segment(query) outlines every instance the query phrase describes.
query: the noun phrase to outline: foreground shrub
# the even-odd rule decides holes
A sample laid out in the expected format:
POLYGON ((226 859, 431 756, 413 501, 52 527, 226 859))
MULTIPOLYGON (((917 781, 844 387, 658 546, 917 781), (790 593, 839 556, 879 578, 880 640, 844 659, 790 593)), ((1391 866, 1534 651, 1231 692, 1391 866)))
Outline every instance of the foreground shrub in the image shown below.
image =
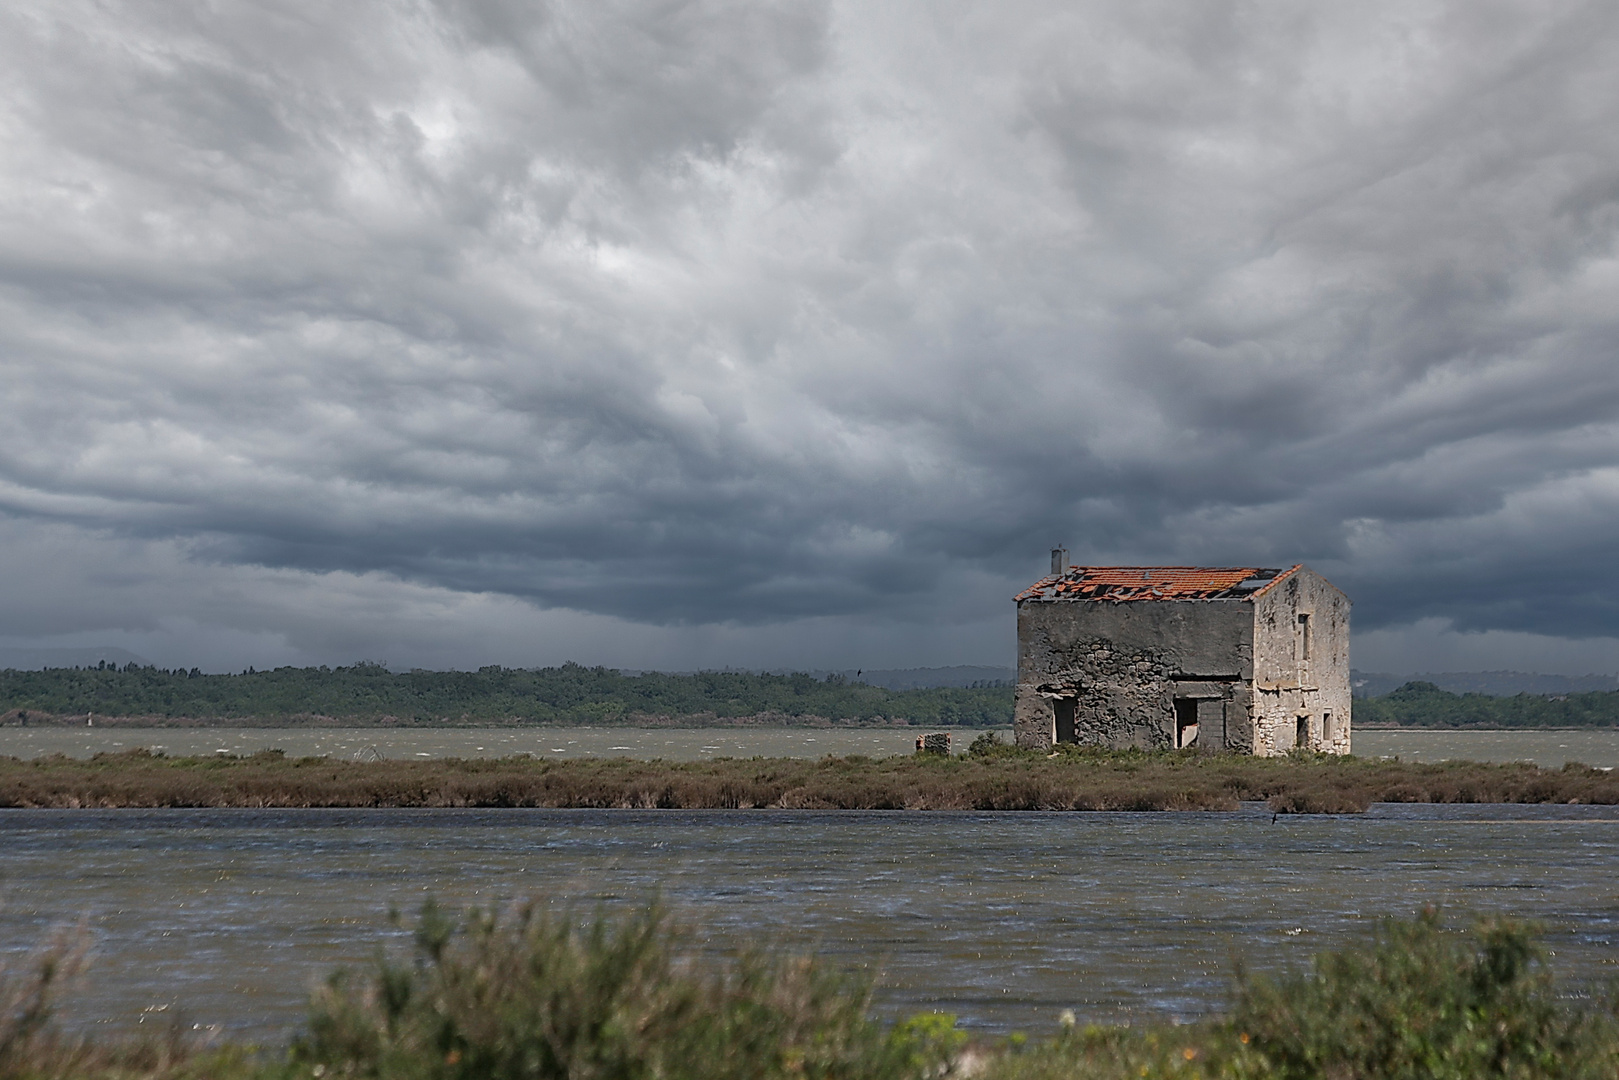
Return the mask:
POLYGON ((1180 1028, 1157 1025, 1142 1029, 1067 1026, 1051 1041, 1001 1055, 983 1074, 984 1080, 1121 1080, 1126 1077, 1220 1077, 1235 1080, 1506 1080, 1576 1080, 1619 1075, 1619 1039, 1611 1010, 1581 1010, 1558 996, 1529 927, 1506 920, 1481 920, 1469 934, 1447 930, 1431 908, 1410 922, 1386 921, 1371 943, 1320 954, 1307 972, 1277 977, 1238 973, 1234 1010, 1226 1017, 1180 1028))
POLYGON ((0 960, 0 1076, 12 1076, 27 1073, 40 1061, 61 1058, 64 1047, 51 1025, 55 994, 60 984, 80 969, 87 950, 87 939, 82 931, 71 936, 60 932, 42 947, 19 961, 0 960))
POLYGON ((64 1033, 53 1023, 57 998, 83 969, 90 941, 83 927, 55 932, 43 946, 17 960, 0 960, 0 1080, 249 1080, 260 1073, 262 1065, 246 1048, 229 1046, 209 1048, 198 1043, 180 1021, 131 1039, 98 1042, 64 1033))
POLYGON ((71 936, 59 932, 46 944, 20 960, 0 960, 0 1077, 25 1077, 29 1075, 46 1075, 78 1057, 78 1048, 62 1039, 51 1023, 57 988, 83 965, 88 940, 82 932, 71 936))
POLYGON ((1308 973, 1282 978, 1242 977, 1232 1025, 1248 1036, 1278 1078, 1289 1080, 1329 1076, 1437 1080, 1482 1077, 1567 1077, 1588 1074, 1614 1076, 1612 1035, 1594 1017, 1571 1009, 1559 1000, 1529 927, 1506 920, 1481 920, 1469 934, 1446 931, 1431 907, 1411 922, 1387 921, 1369 946, 1323 953, 1308 973))
POLYGON ((716 1080, 780 1077, 871 1078, 919 1076, 941 1062, 951 1047, 953 1024, 909 1023, 888 1031, 869 1018, 870 985, 806 959, 754 950, 729 961, 699 959, 657 906, 616 921, 599 916, 583 926, 531 903, 507 921, 476 911, 457 927, 434 907, 425 908, 415 934, 416 956, 408 964, 384 960, 366 977, 337 975, 316 997, 308 1033, 294 1046, 292 1061, 316 1075, 415 1078, 622 1080, 645 1078, 716 1080))

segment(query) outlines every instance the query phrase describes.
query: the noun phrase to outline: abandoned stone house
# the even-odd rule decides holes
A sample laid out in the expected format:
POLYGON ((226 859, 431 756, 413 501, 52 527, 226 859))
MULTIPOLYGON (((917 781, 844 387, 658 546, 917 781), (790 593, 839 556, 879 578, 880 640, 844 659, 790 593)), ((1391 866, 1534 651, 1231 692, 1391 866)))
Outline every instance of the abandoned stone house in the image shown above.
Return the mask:
POLYGON ((1052 574, 1017 595, 1018 664, 1014 729, 1017 745, 1042 749, 1063 742, 1118 748, 1192 748, 1270 756, 1298 747, 1333 753, 1350 752, 1349 599, 1302 563, 1287 569, 1179 567, 1068 567, 1066 551, 1053 551, 1052 574))

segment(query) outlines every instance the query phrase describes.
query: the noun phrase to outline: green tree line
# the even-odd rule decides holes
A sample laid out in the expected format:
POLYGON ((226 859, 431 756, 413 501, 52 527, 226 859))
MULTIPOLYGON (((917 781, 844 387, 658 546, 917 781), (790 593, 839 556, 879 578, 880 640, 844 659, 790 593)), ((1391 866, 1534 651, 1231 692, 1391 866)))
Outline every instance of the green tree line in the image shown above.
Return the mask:
MULTIPOLYGON (((366 722, 390 718, 409 723, 480 723, 513 721, 564 725, 634 723, 652 717, 686 720, 779 717, 792 722, 812 718, 861 723, 905 722, 928 726, 1005 727, 1011 723, 1013 690, 1005 685, 890 690, 833 676, 822 680, 806 674, 777 675, 728 672, 623 674, 617 670, 571 663, 537 670, 488 666, 474 672, 440 671, 394 672, 379 664, 364 662, 345 667, 293 668, 220 674, 132 665, 34 671, 0 670, 0 716, 86 716, 285 721, 313 716, 366 722)), ((1356 724, 1438 728, 1619 727, 1619 691, 1503 697, 1450 693, 1429 682, 1410 682, 1383 697, 1356 699, 1353 716, 1356 724)))
POLYGON ((729 672, 623 674, 617 670, 569 663, 555 668, 519 669, 491 666, 474 671, 392 671, 379 664, 364 662, 345 667, 295 668, 216 674, 133 665, 34 671, 0 670, 0 715, 145 717, 284 721, 313 716, 370 721, 389 718, 416 723, 517 721, 550 724, 612 724, 652 717, 729 719, 765 716, 874 723, 898 721, 937 726, 1006 726, 1012 717, 1012 689, 1005 686, 889 690, 833 676, 821 680, 806 674, 775 675, 729 672))
POLYGON ((1551 695, 1520 694, 1509 697, 1496 697, 1475 693, 1455 694, 1427 681, 1408 682, 1383 697, 1356 699, 1353 706, 1353 721, 1357 724, 1383 724, 1428 728, 1492 728, 1605 727, 1619 725, 1619 690, 1551 695))

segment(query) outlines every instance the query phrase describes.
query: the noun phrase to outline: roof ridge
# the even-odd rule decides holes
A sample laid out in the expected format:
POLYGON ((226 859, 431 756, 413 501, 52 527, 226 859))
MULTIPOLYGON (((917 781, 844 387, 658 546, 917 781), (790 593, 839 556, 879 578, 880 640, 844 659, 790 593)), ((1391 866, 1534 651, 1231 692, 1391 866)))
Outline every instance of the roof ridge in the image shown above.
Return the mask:
POLYGON ((1302 563, 1289 567, 1161 565, 1133 565, 1072 566, 1065 573, 1046 576, 1017 595, 1016 600, 1069 600, 1108 601, 1245 599, 1257 595, 1301 569, 1302 563))

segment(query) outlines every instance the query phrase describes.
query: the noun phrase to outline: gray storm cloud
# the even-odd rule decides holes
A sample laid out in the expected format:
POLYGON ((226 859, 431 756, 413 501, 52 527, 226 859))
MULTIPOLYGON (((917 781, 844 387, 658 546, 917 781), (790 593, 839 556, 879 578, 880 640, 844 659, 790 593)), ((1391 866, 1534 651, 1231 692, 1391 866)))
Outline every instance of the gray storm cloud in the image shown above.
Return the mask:
POLYGON ((23 3, 0 14, 0 511, 12 556, 0 579, 17 638, 186 625, 273 636, 288 657, 353 658, 374 639, 428 663, 501 650, 468 626, 540 627, 562 642, 631 641, 661 657, 656 627, 710 628, 705 662, 781 662, 849 635, 886 661, 896 635, 940 649, 1001 649, 1009 597, 1060 539, 1082 560, 1312 562, 1352 593, 1363 629, 1414 624, 1577 639, 1615 636, 1619 462, 1619 9, 1600 3, 1032 3, 1023 5, 678 3, 23 3), (779 659, 749 652, 763 632, 779 659))

